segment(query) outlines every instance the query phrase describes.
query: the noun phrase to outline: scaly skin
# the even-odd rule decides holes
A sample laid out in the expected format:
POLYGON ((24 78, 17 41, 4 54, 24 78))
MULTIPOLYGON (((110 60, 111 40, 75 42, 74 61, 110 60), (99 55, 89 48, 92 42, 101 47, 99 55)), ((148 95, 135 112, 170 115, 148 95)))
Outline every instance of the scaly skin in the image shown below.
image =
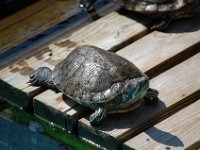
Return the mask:
POLYGON ((94 125, 98 125, 108 113, 119 113, 123 112, 130 111, 138 104, 137 102, 144 97, 146 99, 153 101, 157 100, 158 91, 149 89, 149 80, 147 76, 143 73, 133 64, 127 60, 119 56, 114 53, 109 52, 93 46, 86 45, 79 47, 74 50, 67 56, 65 60, 58 64, 53 71, 46 67, 41 67, 34 71, 29 80, 30 84, 34 86, 45 86, 52 89, 57 89, 78 103, 94 110, 95 112, 90 115, 90 122, 94 125))
MULTIPOLYGON (((154 24, 151 28, 150 26, 150 30, 163 30, 167 28, 173 18, 174 19, 190 17, 194 14, 193 9, 200 6, 200 0, 113 0, 116 2, 121 6, 126 9, 132 11, 133 11, 144 14, 154 17, 161 18, 161 22, 157 24, 154 24)), ((97 0, 81 0, 79 5, 87 10, 91 10, 93 5, 97 0)))

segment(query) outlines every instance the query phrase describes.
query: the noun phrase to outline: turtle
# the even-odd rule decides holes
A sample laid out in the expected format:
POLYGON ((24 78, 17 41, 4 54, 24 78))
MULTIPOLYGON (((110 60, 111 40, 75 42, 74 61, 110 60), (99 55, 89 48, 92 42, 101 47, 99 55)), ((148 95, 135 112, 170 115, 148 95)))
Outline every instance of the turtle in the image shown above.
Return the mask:
MULTIPOLYGON (((145 14, 152 17, 161 18, 161 21, 158 23, 153 23, 155 24, 150 27, 150 30, 159 30, 161 31, 166 29, 170 23, 172 19, 186 18, 189 17, 193 16, 194 14, 199 12, 200 0, 113 0, 116 2, 121 6, 126 9, 130 11, 132 11, 140 13, 145 14)), ((81 0, 80 3, 80 7, 82 7, 86 9, 87 10, 91 10, 91 9, 93 5, 97 0, 81 0)))
POLYGON ((66 96, 70 98, 76 102, 95 111, 90 115, 89 120, 92 125, 99 125, 108 113, 119 113, 128 112, 136 108, 140 105, 142 99, 150 104, 156 104, 158 99, 158 91, 154 89, 149 88, 149 78, 132 63, 126 59, 116 54, 91 45, 83 45, 76 48, 62 61, 56 65, 53 71, 49 68, 44 66, 37 69, 30 75, 29 82, 32 86, 45 86, 51 89, 57 90, 62 92, 66 96))

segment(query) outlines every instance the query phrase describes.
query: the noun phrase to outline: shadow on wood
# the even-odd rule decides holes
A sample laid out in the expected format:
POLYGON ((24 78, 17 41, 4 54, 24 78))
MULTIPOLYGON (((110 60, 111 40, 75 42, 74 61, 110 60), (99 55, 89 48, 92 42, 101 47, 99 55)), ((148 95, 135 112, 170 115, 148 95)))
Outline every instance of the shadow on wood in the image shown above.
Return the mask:
MULTIPOLYGON (((200 24, 199 19, 200 21, 200 15, 198 14, 197 14, 193 16, 188 18, 184 18, 172 20, 170 24, 167 29, 162 32, 166 33, 179 33, 190 32, 194 32, 200 29, 200 24)), ((157 22, 161 21, 160 20, 159 18, 151 17, 150 17, 146 15, 130 11, 123 9, 118 10, 119 13, 126 16, 127 17, 136 21, 148 27, 148 28, 150 27, 157 22)))
MULTIPOLYGON (((150 128, 144 132, 149 135, 151 138, 152 139, 158 142, 166 145, 167 146, 179 147, 183 147, 184 145, 182 141, 176 136, 168 132, 164 131, 161 130, 155 127, 152 127, 150 128), (160 136, 164 135, 163 137, 159 138, 158 139, 158 135, 160 136), (174 140, 171 140, 172 139, 174 140)), ((146 140, 148 141, 151 140, 147 138, 146 140)))
POLYGON ((106 117, 103 121, 101 125, 97 127, 95 127, 96 129, 101 130, 108 132, 116 129, 118 130, 122 129, 133 128, 132 124, 133 125, 135 126, 134 122, 140 120, 142 120, 145 115, 145 117, 147 116, 153 112, 155 113, 160 111, 166 108, 166 107, 163 101, 159 100, 158 104, 154 105, 146 105, 143 100, 140 106, 136 109, 130 112, 126 113, 108 114, 106 117))
POLYGON ((188 18, 184 18, 175 20, 174 19, 171 23, 168 28, 165 32, 168 33, 178 33, 193 32, 200 30, 200 24, 199 19, 200 21, 200 15, 193 15, 195 16, 188 18))
POLYGON ((148 17, 147 15, 142 14, 131 11, 130 11, 122 8, 118 10, 118 13, 127 17, 133 20, 135 20, 135 21, 140 23, 149 28, 151 26, 153 18, 152 20, 152 17, 148 17))

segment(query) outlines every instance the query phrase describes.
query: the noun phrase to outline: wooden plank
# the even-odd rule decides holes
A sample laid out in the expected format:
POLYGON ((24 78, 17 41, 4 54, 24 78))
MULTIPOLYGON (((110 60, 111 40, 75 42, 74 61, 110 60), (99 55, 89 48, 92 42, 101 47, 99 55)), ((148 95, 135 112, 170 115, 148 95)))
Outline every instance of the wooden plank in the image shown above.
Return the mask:
POLYGON ((85 115, 89 113, 89 110, 84 107, 78 106, 78 104, 76 102, 65 96, 61 93, 57 93, 57 95, 54 91, 50 90, 48 90, 43 93, 40 94, 35 97, 34 98, 34 115, 52 124, 64 129, 71 133, 75 133, 76 132, 75 128, 77 125, 77 118, 80 118, 80 116, 85 115), (75 106, 75 109, 71 109, 74 108, 75 106))
POLYGON ((81 12, 71 17, 65 21, 64 21, 50 29, 53 30, 57 30, 52 34, 48 32, 49 31, 36 35, 36 40, 32 40, 32 43, 31 41, 29 46, 25 44, 25 48, 24 49, 23 44, 5 51, 4 53, 0 54, 0 68, 2 68, 8 66, 17 61, 24 58, 35 54, 40 51, 43 47, 47 46, 50 43, 55 42, 55 40, 60 39, 63 37, 65 37, 73 32, 74 32, 92 22, 95 20, 100 18, 114 11, 119 9, 119 7, 116 3, 107 1, 107 2, 102 1, 96 6, 100 5, 102 7, 97 7, 96 10, 87 15, 87 13, 82 10, 81 12), (42 35, 42 40, 37 40, 37 37, 41 37, 39 36, 42 35), (1 57, 2 55, 6 55, 8 57, 1 57))
MULTIPOLYGON (((147 33, 147 28, 141 24, 133 20, 121 15, 116 12, 114 12, 84 27, 76 32, 72 33, 70 36, 53 43, 43 49, 42 51, 35 55, 24 60, 18 62, 12 66, 7 67, 1 70, 0 79, 1 77, 1 83, 2 87, 6 90, 10 90, 11 95, 15 95, 12 89, 6 89, 8 83, 13 86, 11 87, 22 91, 26 96, 31 97, 41 91, 41 87, 30 87, 27 83, 30 73, 35 69, 41 66, 46 66, 52 68, 59 62, 65 58, 71 51, 71 50, 80 45, 87 44, 91 44, 102 48, 106 50, 111 50, 116 49, 119 47, 123 47, 124 42, 130 42, 142 36, 147 33), (12 76, 11 80, 9 76, 12 76), (102 39, 101 41, 98 39, 102 39)), ((17 97, 13 97, 13 99, 9 99, 12 97, 6 96, 6 94, 0 93, 0 95, 4 95, 3 97, 9 97, 8 101, 13 102, 20 106, 21 106, 18 100, 14 99, 17 97)), ((28 102, 25 98, 23 101, 24 102, 23 106, 27 106, 28 102)))
POLYGON ((200 51, 200 24, 197 19, 200 19, 200 15, 197 16, 197 18, 191 18, 187 20, 182 20, 173 22, 167 32, 154 32, 131 44, 116 53, 124 57, 132 62, 147 74, 151 78, 162 72, 166 70, 171 66, 175 65, 178 62, 180 62, 200 51), (187 23, 190 22, 190 24, 187 23))
POLYGON ((159 92, 159 97, 161 101, 155 106, 150 106, 142 105, 137 109, 131 112, 123 114, 110 115, 106 118, 101 126, 97 127, 92 127, 89 122, 87 117, 83 118, 79 120, 78 131, 79 137, 89 140, 93 141, 95 143, 105 147, 109 149, 116 149, 126 140, 136 134, 151 126, 161 120, 172 114, 178 110, 200 98, 200 77, 199 75, 200 71, 199 67, 200 63, 200 52, 198 54, 176 66, 159 75, 152 79, 150 83, 151 87, 157 89, 159 92))
MULTIPOLYGON (((200 140, 200 100, 198 100, 198 101, 183 109, 172 116, 159 123, 152 127, 148 129, 131 139, 125 142, 123 148, 125 150, 138 149, 142 150, 157 149, 170 149, 179 150, 188 148, 193 149, 192 145, 200 140)), ((199 146, 200 148, 200 143, 199 146)))
POLYGON ((67 124, 66 123, 67 128, 66 128, 69 133, 77 134, 78 130, 77 131, 78 127, 78 120, 84 116, 85 116, 92 113, 93 112, 89 109, 85 107, 79 105, 75 105, 77 106, 71 108, 70 110, 65 113, 66 114, 67 124))
MULTIPOLYGON (((158 32, 154 32, 137 41, 116 53, 126 58, 135 63, 145 71, 150 75, 147 70, 151 70, 151 76, 152 78, 152 73, 155 73, 153 75, 159 74, 162 71, 153 71, 156 70, 164 70, 163 68, 167 69, 177 63, 179 63, 183 60, 192 55, 193 55, 199 51, 197 48, 199 47, 199 37, 197 33, 181 34, 178 36, 175 34, 170 34, 158 32), (179 41, 177 45, 174 45, 173 50, 169 51, 167 50, 172 48, 167 46, 166 45, 167 45, 171 46, 175 42, 173 41, 177 39, 179 41), (184 38, 191 38, 194 40, 189 43, 185 44, 180 43, 187 39, 184 38), (157 49, 158 45, 165 41, 169 42, 165 45, 161 46, 160 45, 160 49, 157 49), (148 62, 153 62, 155 63, 148 66, 147 65, 146 71, 145 69, 142 65, 146 64, 148 65, 148 62), (138 58, 142 58, 142 60, 147 63, 137 64, 138 60, 138 59, 138 58), (143 43, 147 43, 149 45, 145 47, 142 47, 143 43), (154 57, 150 57, 150 60, 148 53, 150 54, 154 54, 154 57), (160 57, 160 53, 163 53, 162 57, 160 57), (156 39, 153 37, 163 37, 161 38, 156 38, 156 39), (145 56, 144 53, 145 52, 147 52, 147 54, 145 56), (145 48, 147 47, 151 47, 149 49, 145 48), (174 63, 168 63, 170 62, 168 61, 172 62, 174 63), (131 58, 128 54, 130 54, 131 58)), ((77 121, 87 113, 82 113, 86 110, 85 108, 81 108, 81 106, 77 105, 69 111, 65 112, 66 115, 71 117, 66 118, 69 125, 67 125, 67 130, 72 133, 77 131, 77 121), (72 117, 72 114, 69 113, 71 112, 75 112, 72 117), (70 121, 73 120, 73 122, 70 121), (71 120, 68 119, 70 118, 71 120)), ((182 30, 185 30, 185 25, 183 24, 182 26, 182 30)), ((55 111, 57 111, 56 108, 55 111)))
MULTIPOLYGON (((56 43, 51 45, 51 46, 56 49, 59 45, 62 49, 63 46, 68 47, 69 50, 71 50, 76 46, 78 45, 91 44, 98 46, 111 51, 123 46, 125 41, 134 40, 134 39, 139 37, 145 33, 147 32, 146 27, 115 12, 113 12, 107 16, 91 24, 72 34, 69 38, 65 38, 56 43), (103 42, 98 40, 99 38, 104 39, 108 42, 103 42), (133 30, 135 30, 136 31, 136 29, 140 32, 129 32, 133 30), (123 30, 124 26, 127 26, 126 30, 123 30), (110 31, 111 27, 113 29, 110 31), (111 33, 116 33, 114 34, 111 33)), ((77 120, 83 116, 84 115, 88 114, 89 110, 83 107, 77 105, 73 105, 72 107, 73 109, 69 108, 68 105, 65 104, 61 107, 68 108, 64 111, 58 109, 57 105, 53 105, 49 106, 48 104, 44 103, 44 97, 49 94, 46 90, 45 92, 41 94, 34 98, 34 109, 41 109, 36 105, 40 103, 40 107, 44 107, 47 109, 51 110, 52 114, 56 119, 57 116, 53 115, 54 114, 55 114, 53 110, 57 112, 59 111, 62 116, 63 116, 61 120, 66 120, 66 125, 62 124, 62 125, 57 121, 53 118, 49 118, 50 113, 48 113, 45 117, 44 113, 40 113, 42 112, 36 110, 35 113, 38 116, 42 116, 42 118, 47 119, 45 120, 51 121, 58 125, 63 127, 66 126, 67 131, 71 133, 72 133, 76 132, 77 128, 77 120)), ((52 101, 56 101, 56 99, 61 95, 53 93, 51 97, 55 98, 50 100, 52 101)))
POLYGON ((106 50, 115 51, 124 46, 124 43, 130 43, 143 36, 148 33, 147 32, 147 28, 145 26, 138 22, 128 18, 116 12, 113 12, 102 19, 98 20, 91 24, 90 24, 76 32, 72 33, 70 38, 64 38, 59 41, 53 45, 51 46, 59 46, 61 47, 68 46, 69 49, 73 49, 75 45, 86 45, 84 44, 94 45, 102 48, 106 50))
POLYGON ((1 30, 21 20, 42 9, 43 9, 49 5, 55 2, 57 0, 50 0, 48 1, 39 1, 35 3, 31 4, 33 5, 28 6, 17 12, 12 15, 9 16, 4 19, 0 20, 0 30, 1 30))
POLYGON ((47 90, 45 96, 44 94, 40 94, 35 97, 34 104, 34 113, 36 116, 41 118, 52 122, 53 123, 57 122, 55 124, 65 129, 66 128, 65 115, 64 113, 69 110, 70 110, 70 108, 75 106, 76 105, 77 105, 74 101, 66 97, 63 98, 63 97, 62 93, 55 94, 55 92, 51 90, 47 90))
MULTIPOLYGON (((7 23, 5 23, 5 21, 2 22, 2 24, 7 24, 6 27, 4 25, 1 29, 0 40, 0 51, 1 53, 8 49, 13 47, 25 41, 41 32, 46 30, 63 21, 80 12, 80 8, 73 6, 77 3, 74 1, 58 1, 52 0, 45 3, 49 3, 45 8, 44 6, 42 10, 42 7, 34 6, 34 8, 37 7, 37 11, 33 13, 27 13, 27 11, 31 11, 32 9, 29 10, 28 8, 24 10, 25 12, 19 14, 24 15, 26 16, 22 17, 19 17, 19 15, 13 16, 18 18, 20 18, 15 20, 17 21, 11 21, 7 23), (76 7, 73 9, 71 8, 76 7)), ((41 6, 44 5, 45 1, 41 1, 41 6)), ((10 20, 5 20, 8 21, 10 20)))

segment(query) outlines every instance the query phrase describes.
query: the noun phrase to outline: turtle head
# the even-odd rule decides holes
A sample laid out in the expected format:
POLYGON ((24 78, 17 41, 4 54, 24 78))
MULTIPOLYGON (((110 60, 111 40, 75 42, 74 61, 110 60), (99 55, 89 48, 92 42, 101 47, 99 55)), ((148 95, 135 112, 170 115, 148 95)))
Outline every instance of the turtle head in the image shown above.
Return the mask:
POLYGON ((148 77, 144 76, 145 77, 141 77, 133 79, 127 81, 124 89, 123 98, 124 98, 128 100, 137 100, 145 95, 149 87, 149 81, 148 77))

